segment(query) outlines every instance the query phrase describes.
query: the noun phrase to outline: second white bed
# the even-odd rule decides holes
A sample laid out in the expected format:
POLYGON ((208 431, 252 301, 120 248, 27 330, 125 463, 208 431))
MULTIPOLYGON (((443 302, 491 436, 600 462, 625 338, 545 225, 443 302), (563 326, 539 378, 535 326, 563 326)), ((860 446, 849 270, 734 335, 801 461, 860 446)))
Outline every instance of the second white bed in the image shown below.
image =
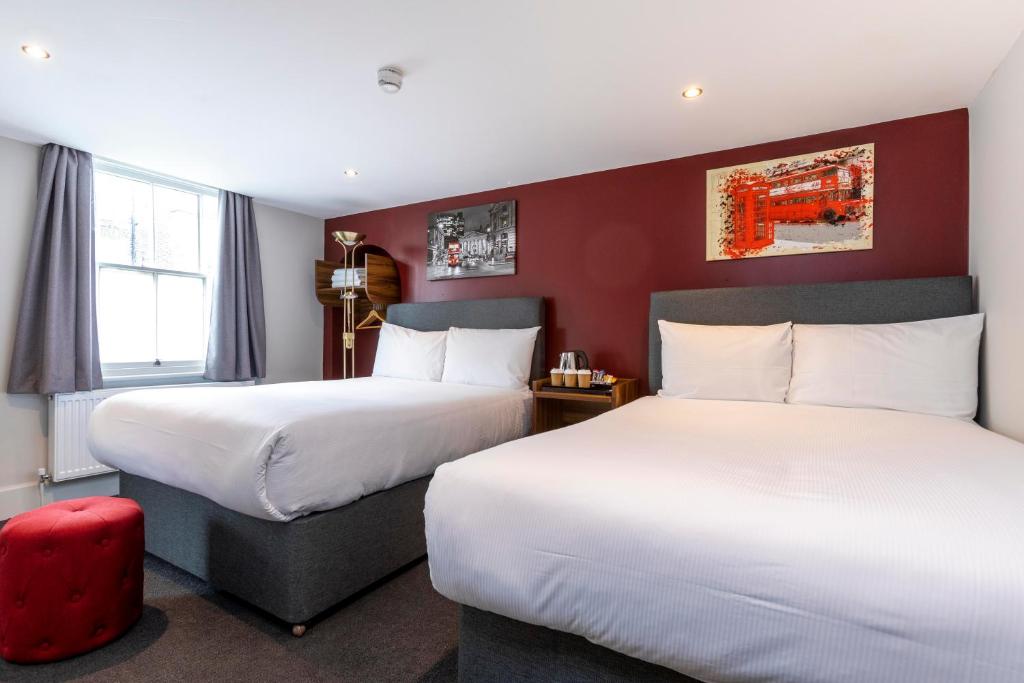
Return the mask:
POLYGON ((585 423, 497 447, 439 467, 427 494, 426 523, 431 574, 436 590, 455 601, 522 621, 577 634, 605 647, 709 681, 900 681, 1024 681, 1024 533, 1024 446, 965 421, 893 411, 728 401, 693 401, 648 397, 585 423))
POLYGON ((530 392, 451 383, 372 377, 342 380, 235 387, 194 387, 142 390, 115 395, 97 406, 90 424, 90 448, 98 461, 124 471, 202 495, 229 509, 259 518, 287 521, 309 513, 336 508, 368 495, 432 473, 438 464, 520 437, 528 432, 530 392))

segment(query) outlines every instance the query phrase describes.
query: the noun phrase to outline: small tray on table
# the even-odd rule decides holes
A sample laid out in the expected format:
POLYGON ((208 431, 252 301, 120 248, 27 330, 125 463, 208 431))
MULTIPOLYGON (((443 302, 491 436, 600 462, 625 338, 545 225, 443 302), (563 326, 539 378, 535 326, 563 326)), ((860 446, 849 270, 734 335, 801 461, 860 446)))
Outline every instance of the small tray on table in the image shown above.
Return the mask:
POLYGON ((614 385, 608 384, 596 384, 592 383, 590 388, 573 387, 546 385, 541 388, 541 392, 562 393, 576 393, 605 395, 610 394, 614 385))

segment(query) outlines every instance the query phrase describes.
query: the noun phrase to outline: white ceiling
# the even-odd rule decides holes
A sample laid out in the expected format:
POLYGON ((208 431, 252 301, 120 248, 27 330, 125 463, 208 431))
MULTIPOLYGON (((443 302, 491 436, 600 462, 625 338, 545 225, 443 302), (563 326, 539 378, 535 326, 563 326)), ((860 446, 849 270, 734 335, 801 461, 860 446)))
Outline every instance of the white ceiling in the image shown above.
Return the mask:
POLYGON ((1024 27, 1022 0, 770 0, 386 0, 4 0, 0 5, 0 134, 33 141, 55 141, 152 170, 252 195, 264 202, 324 217, 698 153, 960 107, 970 104, 1024 27), (392 97, 376 89, 375 69, 393 62, 407 71, 404 90, 392 97), (54 54, 49 62, 30 61, 18 49, 25 42, 41 43, 54 54), (683 101, 678 93, 693 82, 707 90, 700 100, 683 101), (341 175, 348 166, 361 171, 353 180, 341 175))

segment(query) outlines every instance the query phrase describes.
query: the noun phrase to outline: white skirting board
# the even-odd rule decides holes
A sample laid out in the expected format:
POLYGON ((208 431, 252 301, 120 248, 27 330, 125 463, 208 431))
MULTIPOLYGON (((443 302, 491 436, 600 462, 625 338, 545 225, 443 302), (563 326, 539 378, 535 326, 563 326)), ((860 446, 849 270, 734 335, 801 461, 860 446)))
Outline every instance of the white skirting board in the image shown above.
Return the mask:
POLYGON ((0 488, 0 521, 7 520, 15 515, 40 506, 38 483, 29 482, 0 488))
POLYGON ((115 472, 104 475, 73 480, 60 484, 53 484, 45 486, 41 497, 39 483, 29 482, 0 488, 0 522, 22 513, 56 501, 93 496, 110 496, 119 494, 119 474, 115 472))

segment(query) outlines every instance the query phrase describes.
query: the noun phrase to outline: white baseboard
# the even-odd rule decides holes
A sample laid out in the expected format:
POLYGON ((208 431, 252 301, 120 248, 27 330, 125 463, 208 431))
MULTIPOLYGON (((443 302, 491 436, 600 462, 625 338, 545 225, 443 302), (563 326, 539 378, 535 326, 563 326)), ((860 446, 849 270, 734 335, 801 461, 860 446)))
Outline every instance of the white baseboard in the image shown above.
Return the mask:
POLYGON ((40 503, 38 484, 34 481, 0 488, 0 520, 5 520, 23 512, 39 507, 40 503))
MULTIPOLYGON (((58 484, 51 484, 45 487, 43 503, 47 504, 55 501, 90 496, 117 495, 119 491, 119 478, 117 472, 106 475, 89 477, 58 484)), ((37 481, 0 488, 0 521, 8 519, 18 514, 40 507, 39 489, 37 481)))

